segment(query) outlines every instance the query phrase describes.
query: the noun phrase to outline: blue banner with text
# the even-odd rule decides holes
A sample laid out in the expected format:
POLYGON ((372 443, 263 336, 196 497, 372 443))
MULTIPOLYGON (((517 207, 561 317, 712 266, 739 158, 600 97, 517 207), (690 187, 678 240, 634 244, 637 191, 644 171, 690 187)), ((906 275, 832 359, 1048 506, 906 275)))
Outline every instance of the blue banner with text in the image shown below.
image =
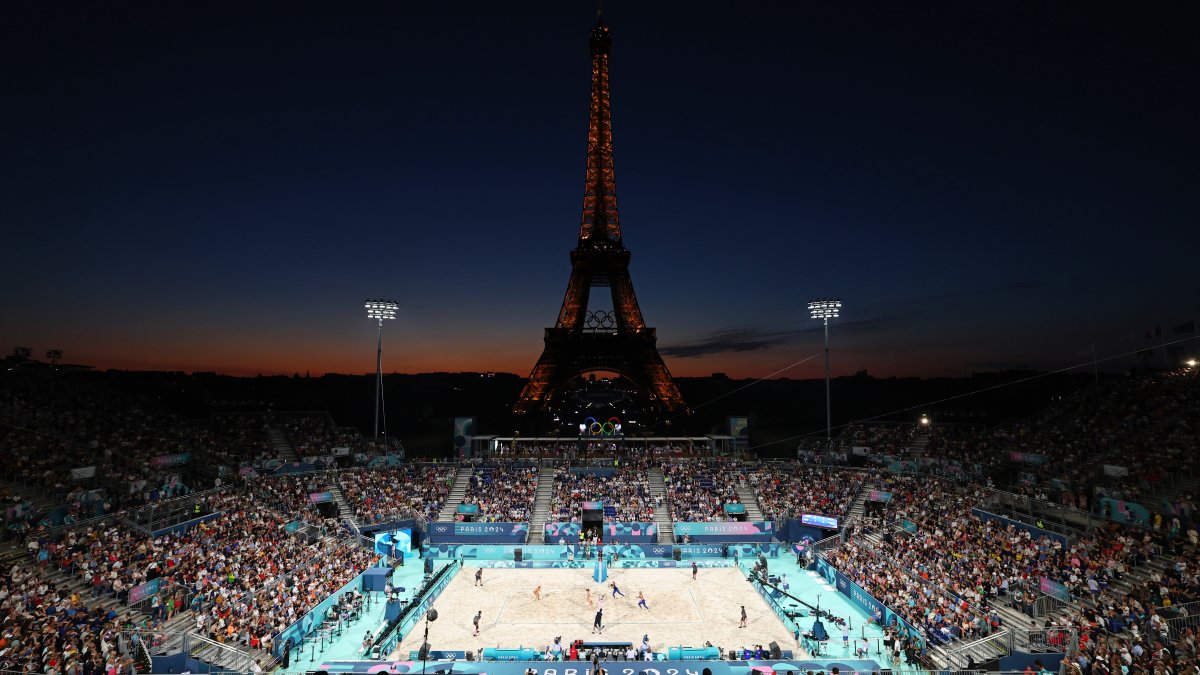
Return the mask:
POLYGON ((715 521, 713 522, 673 522, 673 530, 677 541, 686 535, 691 541, 702 542, 771 542, 775 534, 774 523, 770 521, 715 521))
POLYGON ((454 523, 437 522, 429 524, 428 539, 431 543, 525 543, 530 529, 528 523, 499 522, 477 523, 454 523))
MULTIPOLYGON (((831 672, 835 668, 845 673, 862 673, 877 672, 882 669, 876 661, 865 659, 788 659, 784 660, 742 661, 653 661, 603 661, 604 671, 609 675, 701 675, 705 670, 714 675, 752 675, 766 671, 783 672, 831 672)), ((329 660, 320 662, 316 669, 332 673, 384 674, 389 673, 412 674, 425 670, 430 673, 451 672, 457 675, 593 675, 588 662, 508 661, 484 661, 466 662, 459 660, 427 661, 349 661, 329 660)), ((535 659, 541 654, 535 652, 535 659)))
POLYGON ((898 626, 910 636, 918 641, 923 651, 925 644, 925 640, 922 633, 904 619, 848 578, 822 558, 817 560, 817 571, 823 577, 841 593, 870 616, 880 616, 885 626, 898 626))

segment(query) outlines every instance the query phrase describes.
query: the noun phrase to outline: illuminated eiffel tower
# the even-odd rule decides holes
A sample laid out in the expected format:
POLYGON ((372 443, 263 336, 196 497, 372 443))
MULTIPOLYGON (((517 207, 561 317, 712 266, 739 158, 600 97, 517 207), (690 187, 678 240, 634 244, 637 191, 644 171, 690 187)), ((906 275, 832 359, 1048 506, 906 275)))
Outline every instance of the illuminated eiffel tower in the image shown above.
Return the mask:
POLYGON ((685 410, 683 399, 657 349, 655 328, 646 327, 629 274, 630 252, 622 243, 618 213, 614 171, 609 78, 610 32, 601 14, 589 38, 592 66, 586 181, 582 218, 577 245, 570 255, 572 270, 556 325, 545 330, 544 348, 514 408, 519 413, 550 409, 565 387, 587 372, 612 371, 634 384, 658 413, 672 413, 685 410), (606 287, 610 290, 613 310, 588 311, 592 289, 606 287))

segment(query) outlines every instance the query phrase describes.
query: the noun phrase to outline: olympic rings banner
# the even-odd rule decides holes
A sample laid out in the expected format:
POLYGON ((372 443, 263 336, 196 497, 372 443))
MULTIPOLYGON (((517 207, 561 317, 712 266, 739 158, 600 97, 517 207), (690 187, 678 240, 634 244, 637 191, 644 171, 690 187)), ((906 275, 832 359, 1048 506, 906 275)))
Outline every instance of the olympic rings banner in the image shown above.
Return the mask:
POLYGON ((435 522, 428 525, 428 542, 433 543, 507 543, 522 544, 526 542, 529 534, 529 523, 502 522, 456 523, 435 522))
POLYGON ((753 522, 743 521, 718 521, 714 522, 673 522, 673 529, 676 539, 687 535, 692 541, 703 542, 769 542, 773 540, 775 534, 774 523, 770 521, 757 521, 753 522))
POLYGON ((621 420, 615 416, 607 419, 598 419, 593 417, 589 417, 579 424, 579 430, 580 436, 604 437, 621 436, 622 432, 621 420))

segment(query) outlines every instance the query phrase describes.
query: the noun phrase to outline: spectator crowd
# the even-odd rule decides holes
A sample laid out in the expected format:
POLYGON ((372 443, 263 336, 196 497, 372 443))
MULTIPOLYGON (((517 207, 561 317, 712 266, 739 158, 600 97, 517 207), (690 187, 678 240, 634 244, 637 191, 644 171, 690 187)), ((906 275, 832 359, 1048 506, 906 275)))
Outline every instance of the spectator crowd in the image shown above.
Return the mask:
POLYGON ((645 468, 623 465, 614 469, 598 469, 559 467, 555 472, 551 505, 550 509, 551 519, 563 522, 582 522, 582 503, 588 501, 599 501, 605 504, 605 522, 653 522, 655 508, 649 487, 649 481, 645 468))

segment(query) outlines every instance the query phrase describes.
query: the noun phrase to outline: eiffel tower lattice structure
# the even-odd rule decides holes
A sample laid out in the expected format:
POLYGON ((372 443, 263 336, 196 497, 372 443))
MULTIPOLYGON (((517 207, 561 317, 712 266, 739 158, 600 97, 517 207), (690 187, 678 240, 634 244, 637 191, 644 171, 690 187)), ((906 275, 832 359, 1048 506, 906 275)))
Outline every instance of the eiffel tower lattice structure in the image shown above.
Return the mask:
POLYGON ((670 414, 686 410, 684 401, 656 347, 656 329, 646 326, 629 276, 630 251, 623 245, 618 213, 614 171, 609 78, 610 32, 601 15, 589 38, 592 68, 585 194, 578 243, 570 255, 572 270, 562 306, 555 325, 545 330, 544 349, 520 395, 514 411, 521 413, 550 410, 566 386, 585 373, 599 371, 616 372, 634 384, 657 412, 670 414), (592 288, 609 288, 613 310, 588 311, 592 288))

